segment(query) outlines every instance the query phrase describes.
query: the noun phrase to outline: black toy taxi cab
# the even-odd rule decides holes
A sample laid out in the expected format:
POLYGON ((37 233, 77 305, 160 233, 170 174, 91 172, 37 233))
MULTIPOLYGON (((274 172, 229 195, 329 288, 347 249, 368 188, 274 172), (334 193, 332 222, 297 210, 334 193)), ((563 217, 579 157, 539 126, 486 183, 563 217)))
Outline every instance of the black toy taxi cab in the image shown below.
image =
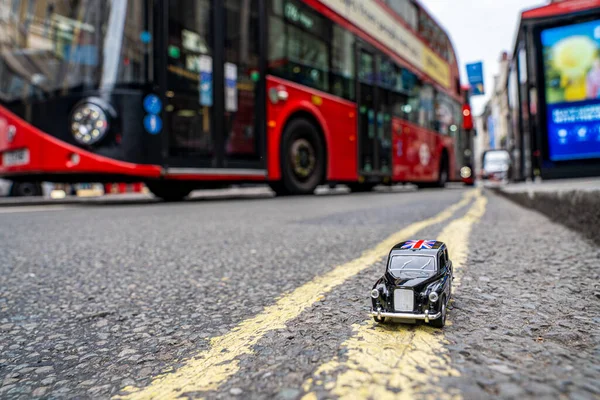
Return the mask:
POLYGON ((382 323, 388 320, 394 320, 413 323, 420 320, 439 328, 445 327, 447 308, 452 292, 453 268, 452 263, 448 256, 448 250, 445 243, 435 240, 410 240, 399 243, 392 248, 387 259, 385 274, 376 282, 371 292, 372 308, 371 312, 376 322, 382 323))

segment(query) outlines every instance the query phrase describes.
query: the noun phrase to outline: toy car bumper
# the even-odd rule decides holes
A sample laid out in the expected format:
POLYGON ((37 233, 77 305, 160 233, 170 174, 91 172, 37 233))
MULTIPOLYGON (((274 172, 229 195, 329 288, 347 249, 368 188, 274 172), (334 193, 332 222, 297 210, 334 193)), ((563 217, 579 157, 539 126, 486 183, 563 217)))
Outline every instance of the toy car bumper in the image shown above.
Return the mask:
POLYGON ((437 319, 441 317, 441 312, 434 314, 430 314, 427 309, 424 314, 408 313, 385 312, 377 310, 379 311, 371 311, 372 316, 380 318, 383 317, 392 319, 413 320, 423 320, 426 322, 437 319))

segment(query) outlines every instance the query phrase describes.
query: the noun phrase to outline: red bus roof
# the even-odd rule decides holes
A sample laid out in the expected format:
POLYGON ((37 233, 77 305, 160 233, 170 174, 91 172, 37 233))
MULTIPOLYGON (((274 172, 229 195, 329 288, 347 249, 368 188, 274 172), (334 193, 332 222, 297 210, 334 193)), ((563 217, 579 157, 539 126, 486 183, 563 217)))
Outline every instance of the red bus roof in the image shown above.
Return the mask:
MULTIPOLYGON (((395 12, 381 0, 369 0, 371 5, 377 8, 369 10, 390 19, 407 33, 407 41, 399 40, 393 43, 389 35, 383 35, 383 29, 374 29, 368 25, 377 24, 351 7, 346 7, 344 2, 339 0, 303 0, 310 6, 330 19, 356 34, 385 53, 401 65, 408 68, 422 79, 424 78, 449 95, 457 100, 461 98, 461 94, 457 92, 455 79, 460 79, 456 54, 451 47, 454 58, 451 63, 433 51, 426 41, 416 32, 395 12), (410 42, 414 42, 426 50, 419 56, 415 56, 413 47, 410 42), (443 67, 447 68, 447 76, 445 72, 443 67)), ((445 36, 449 39, 447 34, 444 30, 440 29, 445 36)))
POLYGON ((600 0, 566 0, 566 1, 554 3, 544 6, 528 10, 522 11, 522 19, 524 20, 563 15, 575 12, 587 10, 600 7, 600 0))

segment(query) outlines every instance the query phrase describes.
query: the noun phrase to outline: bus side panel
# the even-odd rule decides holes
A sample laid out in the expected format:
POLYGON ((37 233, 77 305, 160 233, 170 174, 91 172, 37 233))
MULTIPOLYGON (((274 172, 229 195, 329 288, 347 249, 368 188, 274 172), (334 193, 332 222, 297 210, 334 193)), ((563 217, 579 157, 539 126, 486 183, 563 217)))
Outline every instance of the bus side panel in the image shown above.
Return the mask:
POLYGON ((393 118, 393 180, 400 182, 431 182, 437 180, 438 176, 439 154, 436 147, 437 134, 398 118, 393 118))
POLYGON ((304 87, 278 78, 267 77, 267 91, 276 90, 285 90, 288 94, 288 99, 284 101, 280 100, 275 105, 271 100, 267 99, 267 148, 268 180, 281 180, 280 156, 281 146, 281 137, 285 126, 290 117, 297 112, 307 112, 317 120, 324 135, 328 163, 326 178, 331 181, 354 181, 358 180, 357 169, 356 105, 352 103, 319 91, 304 87))
POLYGON ((144 177, 159 177, 161 173, 161 167, 154 165, 133 164, 112 159, 92 153, 64 142, 43 132, 11 113, 6 109, 0 106, 0 159, 4 158, 4 153, 19 150, 28 150, 29 156, 27 160, 19 165, 9 166, 0 165, 0 175, 8 177, 12 175, 25 174, 48 174, 83 173, 116 174, 144 177), (14 130, 9 140, 8 136, 8 129, 12 126, 14 130))
POLYGON ((4 108, 0 107, 0 173, 20 173, 32 171, 36 172, 44 170, 44 158, 48 152, 44 152, 43 143, 31 132, 34 128, 4 108), (17 164, 7 166, 4 165, 4 154, 16 151, 28 152, 27 160, 17 164))

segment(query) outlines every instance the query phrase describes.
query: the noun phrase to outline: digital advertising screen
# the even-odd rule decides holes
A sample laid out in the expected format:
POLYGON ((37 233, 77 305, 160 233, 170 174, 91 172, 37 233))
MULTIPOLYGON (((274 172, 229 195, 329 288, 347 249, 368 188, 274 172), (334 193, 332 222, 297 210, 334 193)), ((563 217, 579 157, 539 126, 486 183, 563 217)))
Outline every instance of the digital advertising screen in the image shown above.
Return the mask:
POLYGON ((547 126, 550 161, 563 161, 600 158, 600 20, 547 29, 540 32, 543 52, 547 114, 547 126))

